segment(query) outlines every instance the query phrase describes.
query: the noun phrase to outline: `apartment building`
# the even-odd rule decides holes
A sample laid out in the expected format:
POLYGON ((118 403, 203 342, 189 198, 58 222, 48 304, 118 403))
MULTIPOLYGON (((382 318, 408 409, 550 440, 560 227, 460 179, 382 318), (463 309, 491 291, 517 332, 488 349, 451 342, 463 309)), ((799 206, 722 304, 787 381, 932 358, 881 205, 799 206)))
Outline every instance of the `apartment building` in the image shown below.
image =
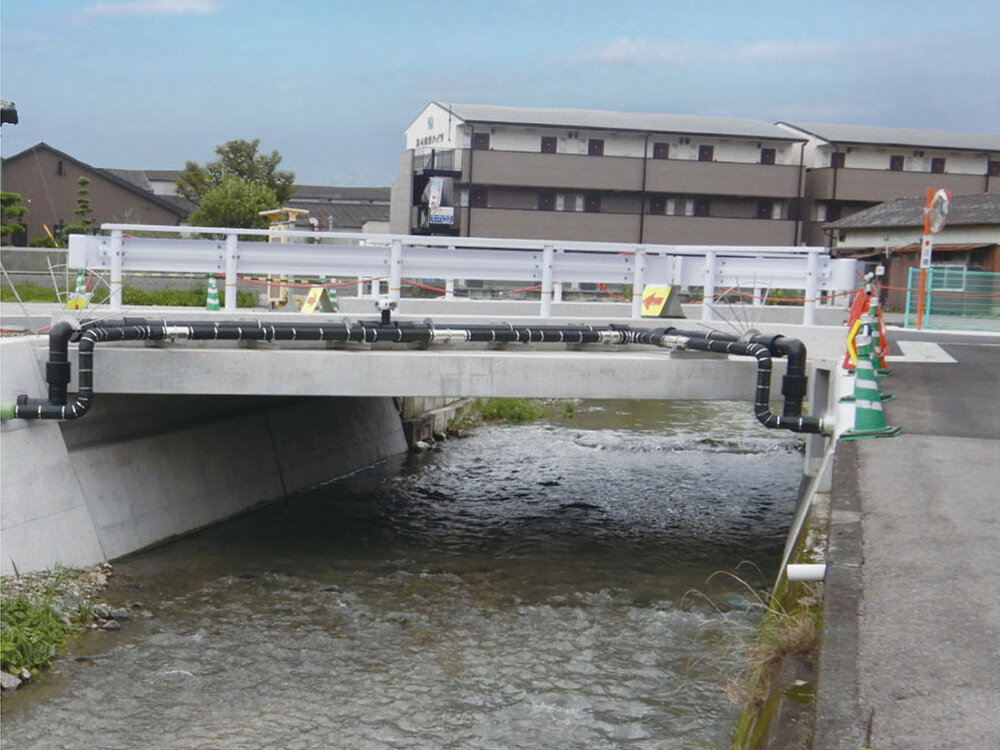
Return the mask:
POLYGON ((803 155, 807 137, 763 122, 733 118, 431 103, 406 130, 406 150, 401 157, 400 175, 392 190, 390 224, 392 232, 654 243, 788 245, 801 241, 798 201, 804 181, 803 155))
POLYGON ((928 187, 950 190, 954 196, 1000 192, 1000 135, 783 121, 776 124, 791 134, 807 138, 804 153, 806 172, 803 213, 806 220, 804 239, 808 244, 830 244, 824 224, 835 222, 877 204, 902 198, 920 198, 928 187))

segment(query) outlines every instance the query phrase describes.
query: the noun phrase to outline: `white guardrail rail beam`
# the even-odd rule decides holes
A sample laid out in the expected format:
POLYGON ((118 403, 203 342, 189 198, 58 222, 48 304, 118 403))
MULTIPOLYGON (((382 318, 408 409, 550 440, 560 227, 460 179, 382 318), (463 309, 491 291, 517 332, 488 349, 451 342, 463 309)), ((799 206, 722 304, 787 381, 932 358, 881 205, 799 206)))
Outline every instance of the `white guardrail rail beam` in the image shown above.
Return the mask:
MULTIPOLYGON (((711 305, 715 291, 736 288, 803 290, 805 297, 803 323, 813 324, 818 295, 847 292, 856 286, 856 260, 831 258, 827 248, 816 246, 754 246, 670 245, 376 234, 103 223, 104 235, 71 235, 68 260, 70 267, 110 271, 111 309, 122 309, 122 278, 128 272, 164 272, 224 275, 226 291, 236 290, 240 276, 354 277, 371 280, 388 280, 390 298, 398 299, 403 278, 523 282, 541 285, 540 315, 550 316, 554 287, 567 282, 633 285, 632 318, 641 316, 641 291, 645 283, 704 288, 703 320, 716 317, 711 305), (252 239, 281 239, 280 244, 252 239)), ((226 294, 225 311, 236 312, 236 294, 226 294)))

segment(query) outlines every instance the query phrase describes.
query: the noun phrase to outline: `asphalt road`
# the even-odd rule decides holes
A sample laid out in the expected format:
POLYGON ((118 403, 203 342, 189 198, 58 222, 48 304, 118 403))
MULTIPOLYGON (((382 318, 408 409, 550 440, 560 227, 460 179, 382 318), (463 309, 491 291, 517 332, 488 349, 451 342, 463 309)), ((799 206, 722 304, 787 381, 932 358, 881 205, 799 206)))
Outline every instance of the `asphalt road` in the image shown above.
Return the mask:
POLYGON ((885 405, 887 423, 904 428, 900 437, 840 444, 834 492, 834 546, 827 590, 828 634, 821 657, 817 726, 821 734, 819 747, 856 748, 862 743, 880 750, 997 747, 1000 734, 1000 381, 1000 338, 980 343, 949 340, 941 346, 957 363, 898 363, 880 385, 899 398, 885 405))

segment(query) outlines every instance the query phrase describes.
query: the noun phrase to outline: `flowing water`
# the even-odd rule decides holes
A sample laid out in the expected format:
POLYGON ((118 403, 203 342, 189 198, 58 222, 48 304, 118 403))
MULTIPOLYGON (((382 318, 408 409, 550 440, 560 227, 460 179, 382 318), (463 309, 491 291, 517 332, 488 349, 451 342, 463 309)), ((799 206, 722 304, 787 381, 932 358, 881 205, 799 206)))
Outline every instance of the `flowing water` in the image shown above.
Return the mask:
POLYGON ((795 439, 757 426, 744 403, 583 402, 575 412, 526 426, 491 426, 430 452, 400 457, 118 563, 108 600, 142 604, 117 633, 89 633, 37 683, 3 700, 2 744, 11 748, 685 748, 725 747, 736 710, 721 695, 726 675, 737 668, 731 640, 759 614, 747 589, 726 575, 705 581, 715 570, 737 571, 763 585, 774 572, 793 509, 803 461, 795 439))

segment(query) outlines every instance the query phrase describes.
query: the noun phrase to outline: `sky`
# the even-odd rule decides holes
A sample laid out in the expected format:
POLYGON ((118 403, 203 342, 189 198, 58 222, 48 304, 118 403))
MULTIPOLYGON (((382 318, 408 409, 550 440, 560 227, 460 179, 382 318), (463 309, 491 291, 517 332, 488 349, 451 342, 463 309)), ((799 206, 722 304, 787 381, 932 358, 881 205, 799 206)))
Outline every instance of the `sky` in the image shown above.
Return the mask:
POLYGON ((186 160, 210 161, 216 146, 232 139, 260 139, 263 151, 278 150, 299 184, 389 186, 397 175, 404 130, 430 101, 691 114, 718 114, 769 121, 798 120, 975 132, 1000 133, 1000 4, 994 0, 927 1, 691 0, 464 0, 457 2, 406 0, 2 0, 0 7, 0 96, 17 104, 20 124, 3 126, 0 148, 5 158, 42 141, 94 166, 132 169, 181 169, 186 160))

